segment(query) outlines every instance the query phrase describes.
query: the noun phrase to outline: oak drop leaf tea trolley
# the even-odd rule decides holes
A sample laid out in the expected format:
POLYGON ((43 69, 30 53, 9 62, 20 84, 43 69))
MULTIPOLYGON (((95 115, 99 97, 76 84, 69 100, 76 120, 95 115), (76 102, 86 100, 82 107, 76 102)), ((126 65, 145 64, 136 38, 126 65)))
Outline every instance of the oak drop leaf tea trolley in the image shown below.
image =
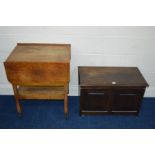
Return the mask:
POLYGON ((68 88, 70 77, 70 44, 50 44, 28 43, 18 43, 17 45, 4 63, 8 81, 12 84, 16 101, 16 107, 19 114, 23 113, 22 112, 22 108, 20 103, 20 99, 59 99, 64 100, 64 113, 66 117, 68 114, 68 92, 69 92, 68 88))

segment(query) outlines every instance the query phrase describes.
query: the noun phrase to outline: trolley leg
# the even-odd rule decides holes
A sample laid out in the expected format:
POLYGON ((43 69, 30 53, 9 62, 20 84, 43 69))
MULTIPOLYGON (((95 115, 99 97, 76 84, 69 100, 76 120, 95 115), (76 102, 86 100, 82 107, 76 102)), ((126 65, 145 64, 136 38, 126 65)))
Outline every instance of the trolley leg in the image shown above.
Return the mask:
POLYGON ((21 105, 19 101, 19 97, 17 87, 16 85, 13 85, 14 94, 16 102, 16 108, 19 115, 23 114, 22 113, 22 109, 21 105))
POLYGON ((64 87, 64 115, 67 120, 68 117, 68 88, 67 83, 64 87))

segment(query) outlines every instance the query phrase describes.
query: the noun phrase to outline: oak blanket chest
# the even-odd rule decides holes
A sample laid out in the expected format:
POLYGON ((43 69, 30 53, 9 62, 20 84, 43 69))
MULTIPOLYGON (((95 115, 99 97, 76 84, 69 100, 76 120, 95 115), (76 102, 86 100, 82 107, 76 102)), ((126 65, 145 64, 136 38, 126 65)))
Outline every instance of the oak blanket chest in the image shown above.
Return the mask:
POLYGON ((80 66, 82 67, 78 67, 79 81, 80 106, 80 115, 83 114, 133 114, 138 115, 141 105, 144 93, 145 93, 145 89, 148 85, 144 78, 137 67, 88 67, 80 66))

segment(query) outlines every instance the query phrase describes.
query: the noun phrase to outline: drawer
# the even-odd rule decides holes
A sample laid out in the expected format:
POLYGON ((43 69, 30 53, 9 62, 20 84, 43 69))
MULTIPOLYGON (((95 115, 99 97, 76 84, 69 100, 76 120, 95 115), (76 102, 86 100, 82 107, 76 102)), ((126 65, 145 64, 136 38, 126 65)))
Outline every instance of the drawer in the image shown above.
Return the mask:
POLYGON ((67 83, 65 82, 69 81, 70 71, 69 63, 13 63, 9 62, 11 63, 5 63, 5 67, 8 79, 11 83, 21 85, 49 85, 57 83, 67 83))
POLYGON ((107 102, 108 104, 108 94, 107 90, 93 89, 82 89, 81 92, 80 101, 81 99, 81 107, 83 110, 94 111, 107 111, 108 106, 107 102))

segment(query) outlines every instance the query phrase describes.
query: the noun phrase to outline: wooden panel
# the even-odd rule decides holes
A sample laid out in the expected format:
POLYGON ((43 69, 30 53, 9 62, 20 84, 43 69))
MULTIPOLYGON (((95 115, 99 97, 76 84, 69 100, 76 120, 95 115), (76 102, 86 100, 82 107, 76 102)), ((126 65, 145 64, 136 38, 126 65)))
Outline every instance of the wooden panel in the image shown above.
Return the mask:
POLYGON ((59 86, 55 87, 30 87, 20 86, 18 89, 19 94, 19 98, 22 99, 64 99, 64 87, 57 87, 59 86))
POLYGON ((108 95, 107 90, 104 90, 100 89, 102 90, 86 89, 82 89, 81 92, 81 97, 80 95, 82 103, 81 104, 81 108, 82 110, 93 111, 107 111, 108 109, 108 95))
POLYGON ((4 62, 8 80, 11 82, 11 83, 19 85, 53 85, 54 83, 58 83, 62 84, 68 82, 70 78, 69 79, 70 71, 70 67, 69 63, 18 63, 4 62))
POLYGON ((146 89, 123 89, 119 90, 115 90, 114 100, 112 104, 112 110, 115 111, 139 111, 143 97, 145 90, 146 89))
POLYGON ((119 88, 111 89, 90 89, 88 86, 88 89, 80 89, 80 114, 135 114, 137 115, 140 109, 145 89, 140 89, 142 88, 136 89, 117 89, 119 88))

